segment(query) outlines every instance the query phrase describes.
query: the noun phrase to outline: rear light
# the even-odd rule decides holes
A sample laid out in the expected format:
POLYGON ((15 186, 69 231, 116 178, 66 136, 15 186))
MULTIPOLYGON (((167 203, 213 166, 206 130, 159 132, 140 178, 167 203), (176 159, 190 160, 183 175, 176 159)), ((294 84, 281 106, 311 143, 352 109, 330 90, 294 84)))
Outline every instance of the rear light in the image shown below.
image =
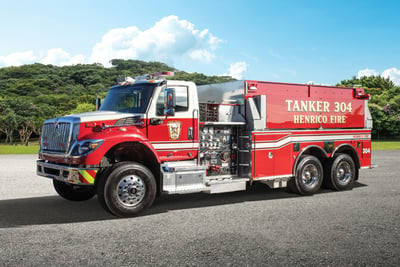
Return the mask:
POLYGON ((354 91, 354 97, 358 99, 370 99, 370 95, 369 94, 365 94, 364 91, 364 89, 360 88, 355 88, 354 91))
POLYGON ((255 83, 252 83, 248 84, 248 90, 257 90, 257 84, 255 83))

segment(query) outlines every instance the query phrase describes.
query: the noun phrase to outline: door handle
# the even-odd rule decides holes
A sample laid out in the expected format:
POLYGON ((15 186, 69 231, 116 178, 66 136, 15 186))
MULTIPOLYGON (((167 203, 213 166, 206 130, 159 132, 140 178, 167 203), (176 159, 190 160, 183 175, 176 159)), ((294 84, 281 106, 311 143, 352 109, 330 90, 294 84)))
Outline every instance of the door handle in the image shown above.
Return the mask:
POLYGON ((194 138, 194 132, 193 127, 189 127, 188 130, 188 138, 189 140, 193 140, 194 138))

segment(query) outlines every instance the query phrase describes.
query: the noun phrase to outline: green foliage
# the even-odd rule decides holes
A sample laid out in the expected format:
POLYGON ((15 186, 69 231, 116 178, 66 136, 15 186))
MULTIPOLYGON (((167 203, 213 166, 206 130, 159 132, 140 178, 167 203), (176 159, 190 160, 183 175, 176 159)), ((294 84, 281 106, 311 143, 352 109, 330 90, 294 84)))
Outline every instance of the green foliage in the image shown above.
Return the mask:
POLYGON ((124 74, 124 76, 129 76, 133 77, 145 74, 158 72, 165 71, 177 71, 176 69, 167 65, 163 63, 157 62, 148 62, 137 60, 128 60, 118 59, 114 59, 110 61, 113 67, 114 66, 117 72, 121 74, 124 74))
POLYGON ((82 113, 87 112, 95 111, 96 110, 96 106, 94 104, 88 103, 79 103, 75 109, 73 109, 71 113, 74 114, 82 113))
MULTIPOLYGON (((169 79, 192 81, 198 85, 233 81, 233 77, 225 76, 209 76, 199 73, 189 73, 181 71, 160 62, 147 62, 135 60, 112 59, 110 68, 106 68, 99 64, 83 64, 59 67, 51 65, 37 64, 0 68, 0 138, 11 144, 15 138, 19 138, 22 144, 27 144, 30 135, 40 135, 41 125, 45 119, 63 115, 91 111, 95 109, 95 101, 96 97, 104 98, 108 89, 115 84, 118 77, 134 76, 162 71, 175 71, 175 76, 169 79)), ((373 137, 382 137, 399 136, 400 130, 400 87, 396 87, 390 79, 379 76, 346 79, 337 85, 350 87, 359 86, 364 87, 367 93, 371 93, 370 108, 374 121, 373 137)))
POLYGON ((378 89, 378 91, 380 91, 387 90, 395 86, 394 85, 393 83, 389 78, 385 78, 380 76, 364 76, 360 78, 356 78, 354 75, 351 80, 344 80, 339 83, 338 86, 355 87, 359 87, 359 86, 370 89, 375 90, 373 89, 378 89))
POLYGON ((6 101, 2 100, 0 103, 0 132, 2 132, 5 136, 5 142, 8 143, 12 144, 13 140, 13 136, 14 132, 18 126, 17 121, 16 115, 14 111, 6 101))
POLYGON ((231 81, 236 80, 229 76, 207 76, 203 74, 199 73, 189 73, 182 71, 177 71, 173 77, 170 79, 177 80, 192 81, 196 84, 199 85, 215 83, 219 83, 231 81))
POLYGON ((27 144, 31 135, 40 135, 41 127, 45 119, 70 114, 86 112, 95 110, 95 103, 96 97, 104 98, 108 89, 115 84, 118 77, 133 77, 145 74, 163 71, 174 71, 177 75, 173 78, 191 81, 200 84, 223 82, 233 80, 231 77, 209 76, 197 73, 187 73, 176 69, 160 62, 147 62, 136 60, 111 59, 112 67, 106 68, 99 64, 82 64, 58 67, 53 65, 35 64, 12 67, 0 68, 0 138, 4 139, 6 143, 13 143, 14 138, 19 138, 22 144, 27 144))
POLYGON ((32 103, 25 99, 19 99, 12 98, 0 100, 0 131, 6 135, 5 142, 13 143, 13 136, 14 132, 18 132, 21 144, 25 145, 27 144, 32 133, 37 131, 38 124, 42 122, 37 120, 40 118, 40 111, 38 107, 32 103))
POLYGON ((391 137, 398 137, 400 134, 400 87, 394 85, 392 81, 388 78, 384 78, 380 76, 372 76, 370 77, 364 77, 358 78, 354 77, 350 80, 344 80, 337 86, 358 87, 363 87, 367 93, 371 94, 371 98, 369 102, 369 107, 373 120, 373 125, 372 134, 374 138, 391 137))

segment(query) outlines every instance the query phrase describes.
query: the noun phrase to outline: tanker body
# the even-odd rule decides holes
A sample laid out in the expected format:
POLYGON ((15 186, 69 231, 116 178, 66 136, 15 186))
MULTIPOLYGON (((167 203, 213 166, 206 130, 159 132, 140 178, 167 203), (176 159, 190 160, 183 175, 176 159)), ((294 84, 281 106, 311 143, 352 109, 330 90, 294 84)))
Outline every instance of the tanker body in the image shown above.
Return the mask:
POLYGON ((96 195, 105 209, 118 216, 125 217, 136 215, 152 205, 155 198, 162 193, 169 194, 181 194, 197 192, 219 193, 243 190, 255 183, 264 183, 273 188, 287 187, 298 194, 311 195, 317 192, 322 185, 338 191, 351 189, 358 178, 360 168, 369 168, 371 164, 371 134, 372 122, 367 103, 369 96, 364 94, 363 89, 253 81, 248 80, 199 86, 191 82, 177 81, 149 75, 140 78, 126 80, 111 89, 99 111, 68 116, 47 120, 44 125, 37 169, 37 174, 53 179, 55 190, 63 197, 70 200, 86 200, 96 195))

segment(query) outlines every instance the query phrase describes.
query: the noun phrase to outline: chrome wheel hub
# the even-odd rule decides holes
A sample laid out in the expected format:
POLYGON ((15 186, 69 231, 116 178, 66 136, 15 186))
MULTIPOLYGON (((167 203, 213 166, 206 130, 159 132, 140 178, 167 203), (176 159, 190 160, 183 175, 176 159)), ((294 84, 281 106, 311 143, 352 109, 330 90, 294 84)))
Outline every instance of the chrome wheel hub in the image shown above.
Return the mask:
POLYGON ((341 162, 338 166, 336 174, 337 179, 339 183, 344 184, 345 184, 351 179, 352 175, 351 167, 349 163, 347 162, 341 162))
POLYGON ((309 164, 305 166, 302 173, 302 181, 304 185, 311 187, 317 182, 318 178, 318 170, 315 165, 311 164, 309 164))
POLYGON ((117 194, 119 202, 123 205, 132 207, 138 205, 144 198, 146 191, 146 187, 143 180, 139 176, 135 175, 129 175, 124 177, 120 180, 120 181, 117 188, 117 194))

